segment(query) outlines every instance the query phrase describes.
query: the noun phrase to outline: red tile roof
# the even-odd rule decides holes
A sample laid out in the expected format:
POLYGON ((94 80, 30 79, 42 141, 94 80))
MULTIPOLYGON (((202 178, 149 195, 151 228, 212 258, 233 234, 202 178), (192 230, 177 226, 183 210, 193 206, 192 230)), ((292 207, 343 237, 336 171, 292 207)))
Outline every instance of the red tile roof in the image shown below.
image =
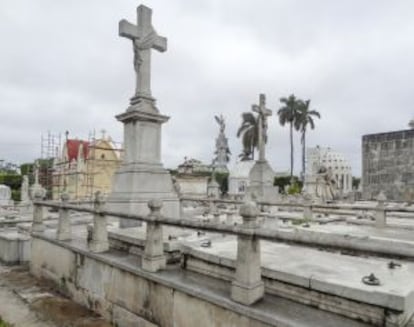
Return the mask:
POLYGON ((89 150, 89 142, 81 140, 72 139, 68 139, 66 142, 66 146, 68 158, 69 161, 72 161, 73 159, 77 160, 80 145, 83 145, 83 157, 84 159, 88 158, 89 150))

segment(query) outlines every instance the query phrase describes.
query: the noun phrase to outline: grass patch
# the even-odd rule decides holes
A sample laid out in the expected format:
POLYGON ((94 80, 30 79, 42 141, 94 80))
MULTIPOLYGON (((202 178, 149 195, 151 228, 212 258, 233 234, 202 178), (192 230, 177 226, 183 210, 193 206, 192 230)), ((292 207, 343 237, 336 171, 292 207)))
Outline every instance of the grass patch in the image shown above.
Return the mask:
POLYGON ((0 327, 13 327, 12 325, 6 322, 1 318, 3 317, 0 317, 0 327))

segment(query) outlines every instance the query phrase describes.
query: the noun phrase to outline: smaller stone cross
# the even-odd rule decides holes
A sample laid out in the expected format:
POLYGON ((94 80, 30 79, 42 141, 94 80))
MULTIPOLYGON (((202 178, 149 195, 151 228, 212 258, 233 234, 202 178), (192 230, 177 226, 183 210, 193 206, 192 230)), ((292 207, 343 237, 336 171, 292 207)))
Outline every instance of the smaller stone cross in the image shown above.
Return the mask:
POLYGON ((101 129, 100 132, 102 136, 101 137, 102 140, 104 140, 106 135, 106 130, 105 129, 101 129))
POLYGON ((152 99, 151 94, 150 80, 151 74, 150 66, 151 62, 151 49, 155 49, 161 52, 167 51, 167 39, 158 35, 154 29, 151 22, 152 10, 144 5, 140 5, 137 9, 137 25, 132 24, 124 19, 119 22, 119 35, 132 40, 134 53, 134 66, 136 73, 136 86, 135 97, 144 97, 152 99))
POLYGON ((252 105, 252 111, 258 113, 258 120, 259 130, 258 132, 259 136, 258 140, 259 150, 259 161, 265 161, 265 142, 267 134, 267 117, 272 115, 272 111, 271 110, 266 108, 265 103, 266 99, 265 98, 265 94, 260 94, 259 99, 259 105, 252 105))

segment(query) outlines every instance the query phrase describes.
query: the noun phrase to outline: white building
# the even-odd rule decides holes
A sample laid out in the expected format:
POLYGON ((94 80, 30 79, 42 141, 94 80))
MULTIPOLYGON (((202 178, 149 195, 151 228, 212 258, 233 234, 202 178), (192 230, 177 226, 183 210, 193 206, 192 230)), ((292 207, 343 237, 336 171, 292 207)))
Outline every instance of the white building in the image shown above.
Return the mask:
POLYGON ((316 180, 318 172, 324 167, 331 174, 331 178, 336 182, 337 189, 344 194, 348 193, 352 191, 352 169, 350 164, 343 154, 335 151, 328 147, 324 148, 318 146, 314 148, 307 148, 305 180, 305 192, 311 194, 315 194, 316 180))

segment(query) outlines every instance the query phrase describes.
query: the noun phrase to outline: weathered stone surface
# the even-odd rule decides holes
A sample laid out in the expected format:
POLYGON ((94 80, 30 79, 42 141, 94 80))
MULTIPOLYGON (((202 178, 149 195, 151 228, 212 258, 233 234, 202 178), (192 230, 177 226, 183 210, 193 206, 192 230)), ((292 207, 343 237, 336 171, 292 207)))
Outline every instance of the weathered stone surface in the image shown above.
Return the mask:
POLYGON ((30 254, 31 250, 30 243, 30 236, 26 235, 16 232, 16 230, 6 230, 1 232, 0 233, 0 261, 10 264, 24 263, 30 261, 30 254))
MULTIPOLYGON (((400 262, 403 267, 392 270, 388 267, 388 261, 383 259, 354 257, 331 253, 327 253, 301 247, 267 242, 263 242, 262 261, 262 274, 265 284, 266 293, 276 294, 304 303, 314 305, 326 310, 380 325, 386 320, 389 326, 403 326, 405 321, 410 318, 414 310, 414 285, 409 277, 414 269, 414 265, 408 261, 400 262), (362 277, 368 272, 374 272, 381 279, 381 285, 376 287, 364 285, 361 281, 362 277)), ((236 262, 235 237, 227 239, 212 239, 212 248, 202 248, 197 243, 183 247, 183 251, 186 255, 186 269, 230 281, 235 275, 236 262)))
MULTIPOLYGON (((112 192, 107 201, 107 207, 111 210, 144 215, 148 215, 147 201, 154 198, 164 200, 163 215, 170 217, 180 217, 180 211, 178 198, 173 186, 169 172, 163 168, 161 161, 161 125, 168 121, 169 117, 160 114, 155 105, 155 100, 152 96, 150 87, 151 73, 150 66, 151 49, 166 51, 166 38, 158 36, 153 27, 151 21, 152 10, 145 6, 141 5, 137 8, 138 18, 138 24, 134 25, 124 20, 119 23, 119 34, 132 40, 134 47, 134 66, 137 78, 135 95, 131 100, 130 105, 125 112, 115 117, 124 124, 124 142, 125 152, 122 164, 115 174, 112 192)), ((121 227, 139 226, 139 222, 125 219, 121 219, 121 227)))
MULTIPOLYGON (((261 260, 260 239, 253 237, 248 237, 239 235, 237 238, 237 253, 235 278, 232 283, 231 292, 231 296, 234 301, 247 305, 251 305, 264 297, 264 284, 261 278, 261 260)), ((242 216, 243 220, 242 228, 250 228, 248 229, 258 228, 257 220, 259 211, 254 203, 244 203, 240 209, 240 215, 242 216)))
POLYGON ((363 157, 362 168, 362 179, 363 197, 366 199, 374 199, 382 189, 389 200, 410 201, 414 200, 414 130, 399 131, 384 133, 365 135, 362 138, 362 152, 363 157))
MULTIPOLYGON (((144 255, 142 259, 142 268, 147 271, 151 272, 155 272, 166 267, 166 256, 164 255, 163 236, 162 225, 158 223, 148 221, 147 224, 146 237, 147 235, 145 246, 144 255)), ((150 208, 151 212, 147 218, 156 219, 161 217, 160 211, 162 207, 162 201, 155 199, 148 201, 148 207, 150 208)))
POLYGON ((117 305, 113 305, 113 314, 112 321, 117 324, 115 325, 118 327, 158 327, 158 325, 156 325, 121 307, 117 305))
POLYGON ((250 180, 249 192, 253 194, 259 199, 263 201, 275 201, 279 196, 278 192, 278 188, 273 186, 274 178, 276 174, 272 168, 266 160, 262 161, 256 161, 250 172, 249 178, 250 180))
POLYGON ((6 185, 0 184, 0 205, 2 206, 6 206, 11 205, 12 202, 11 197, 11 191, 10 187, 6 185))
POLYGON ((366 324, 335 315, 303 305, 269 295, 252 307, 241 305, 230 300, 230 283, 188 272, 182 273, 178 270, 170 270, 155 274, 146 273, 139 269, 136 260, 132 260, 127 256, 115 256, 111 253, 95 254, 88 253, 86 246, 77 240, 70 243, 60 243, 54 240, 52 236, 34 236, 34 250, 39 252, 33 256, 35 260, 32 271, 36 275, 50 278, 60 285, 65 279, 65 286, 72 298, 84 304, 106 317, 111 318, 110 308, 116 305, 154 324, 167 327, 180 326, 197 326, 201 327, 220 326, 250 326, 329 327, 366 327, 366 324), (68 269, 68 262, 72 262, 72 269, 68 269), (61 257, 64 262, 61 268, 61 257), (50 253, 45 252, 46 247, 50 253))
MULTIPOLYGON (((58 240, 70 240, 71 238, 71 224, 70 220, 69 211, 65 209, 60 208, 59 211, 59 217, 58 226, 56 234, 58 234, 56 236, 58 240)), ((61 200, 63 205, 67 205, 69 200, 69 196, 66 192, 61 195, 61 200)))

